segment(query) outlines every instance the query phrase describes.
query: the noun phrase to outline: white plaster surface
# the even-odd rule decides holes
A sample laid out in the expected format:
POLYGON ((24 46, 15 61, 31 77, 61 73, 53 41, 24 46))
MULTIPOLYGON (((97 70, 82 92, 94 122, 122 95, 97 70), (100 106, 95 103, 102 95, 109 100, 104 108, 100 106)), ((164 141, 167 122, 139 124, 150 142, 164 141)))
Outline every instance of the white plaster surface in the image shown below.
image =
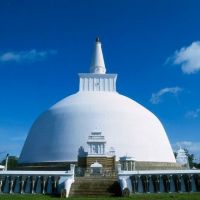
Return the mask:
POLYGON ((105 66, 100 42, 98 37, 95 44, 94 54, 90 70, 91 73, 79 74, 80 77, 79 92, 75 94, 65 98, 56 104, 38 118, 33 125, 29 133, 21 153, 19 161, 22 163, 49 162, 76 161, 79 147, 82 145, 87 152, 87 140, 91 132, 100 132, 104 135, 106 142, 105 154, 112 147, 114 148, 117 160, 122 156, 126 156, 134 157, 136 161, 175 162, 175 159, 171 147, 164 129, 157 117, 138 103, 116 92, 116 74, 105 74, 106 70, 105 66))
MULTIPOLYGON (((115 147, 117 159, 122 156, 126 155, 134 157, 138 161, 171 162, 175 162, 175 160, 171 147, 164 129, 158 118, 145 108, 136 102, 116 92, 92 92, 80 92, 65 98, 56 104, 38 118, 33 125, 29 133, 20 156, 20 162, 25 163, 67 161, 76 161, 79 147, 82 146, 87 150, 87 143, 88 137, 92 132, 99 131, 105 136, 106 144, 106 148, 115 147)), ((106 149, 107 153, 110 149, 106 149)))

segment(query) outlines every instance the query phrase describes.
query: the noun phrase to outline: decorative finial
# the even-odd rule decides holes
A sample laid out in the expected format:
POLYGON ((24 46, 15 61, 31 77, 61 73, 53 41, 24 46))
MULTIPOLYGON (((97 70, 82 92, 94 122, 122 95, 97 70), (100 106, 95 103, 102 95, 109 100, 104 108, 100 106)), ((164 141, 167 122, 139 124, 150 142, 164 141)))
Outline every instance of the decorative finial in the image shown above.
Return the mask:
POLYGON ((90 73, 101 74, 105 74, 106 72, 106 71, 103 55, 102 51, 101 44, 99 37, 97 37, 96 40, 95 44, 94 53, 92 59, 90 70, 90 73))
POLYGON ((98 36, 96 39, 96 42, 100 42, 100 40, 98 36))

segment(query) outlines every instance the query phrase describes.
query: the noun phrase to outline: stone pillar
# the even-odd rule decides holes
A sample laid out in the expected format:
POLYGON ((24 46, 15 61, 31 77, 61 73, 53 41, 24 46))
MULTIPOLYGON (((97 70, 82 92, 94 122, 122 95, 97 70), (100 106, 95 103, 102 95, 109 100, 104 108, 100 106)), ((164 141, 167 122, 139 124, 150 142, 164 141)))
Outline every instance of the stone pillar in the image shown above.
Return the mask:
POLYGON ((89 145, 90 149, 90 154, 92 154, 92 148, 91 144, 89 145))
POLYGON ((8 175, 6 179, 8 180, 6 180, 7 184, 6 185, 6 182, 4 187, 7 185, 8 193, 10 193, 11 187, 10 188, 11 184, 10 186, 11 177, 9 176, 8 175))
POLYGON ((35 190, 36 188, 35 192, 38 193, 42 193, 42 183, 41 176, 38 176, 37 178, 36 185, 35 190))
POLYGON ((164 182, 165 192, 169 193, 170 191, 170 180, 168 176, 166 175, 165 174, 163 181, 164 179, 164 182))
POLYGON ((146 176, 146 190, 148 194, 150 191, 150 176, 146 176))
POLYGON ((173 177, 174 184, 175 188, 175 192, 178 192, 178 179, 176 174, 174 174, 173 177))
POLYGON ((162 175, 159 175, 160 188, 160 192, 165 192, 164 186, 163 177, 162 175))
POLYGON ((31 176, 28 176, 26 183, 26 191, 24 192, 31 193, 32 185, 32 183, 31 176))
POLYGON ((13 193, 13 179, 14 178, 10 177, 10 185, 9 192, 10 194, 13 193))
POLYGON ((195 175, 195 181, 196 189, 199 193, 200 189, 200 176, 199 175, 195 175))
POLYGON ((126 167, 125 168, 126 171, 128 171, 128 162, 125 162, 126 167))
POLYGON ((154 188, 153 178, 150 174, 148 179, 149 183, 149 191, 150 193, 154 193, 155 189, 154 188))
POLYGON ((0 193, 2 193, 2 188, 3 182, 0 178, 0 193))
POLYGON ((138 191, 139 193, 143 193, 143 187, 141 177, 139 174, 138 179, 138 191))
POLYGON ((189 192, 190 192, 194 191, 192 189, 192 183, 193 175, 188 175, 189 180, 189 184, 190 188, 189 187, 189 192))
POLYGON ((122 169, 122 168, 121 164, 117 164, 117 172, 120 173, 122 169))
POLYGON ((93 146, 94 145, 90 144, 91 151, 90 154, 93 154, 93 146))
POLYGON ((23 194, 24 192, 24 181, 23 177, 22 177, 20 189, 20 193, 23 194))
POLYGON ((132 192, 135 193, 137 192, 137 180, 136 175, 135 177, 134 175, 130 177, 132 188, 132 192))
POLYGON ((124 162, 119 163, 121 164, 121 170, 124 171, 125 167, 124 166, 124 162))
POLYGON ((30 182, 30 176, 27 176, 24 182, 24 193, 29 193, 30 191, 30 185, 29 180, 30 182))
POLYGON ((138 176, 135 176, 135 192, 138 192, 138 176))
POLYGON ((37 177, 33 176, 31 178, 31 194, 34 194, 35 192, 35 182, 36 178, 37 177))
POLYGON ((45 194, 46 190, 46 177, 44 175, 42 178, 42 194, 45 194))
POLYGON ((195 182, 195 178, 194 174, 191 174, 191 184, 192 192, 196 192, 197 191, 196 188, 195 182))
POLYGON ((183 175, 181 175, 181 192, 186 192, 186 189, 183 175))
POLYGON ((186 190, 187 192, 191 192, 192 190, 192 180, 191 175, 187 174, 186 176, 185 174, 185 182, 186 190))
POLYGON ((54 194, 58 193, 57 192, 58 182, 60 177, 58 176, 54 176, 53 187, 52 191, 53 191, 54 194))
POLYGON ((15 177, 14 188, 13 192, 16 193, 20 193, 20 176, 16 176, 18 177, 15 177))
POLYGON ((153 182, 154 186, 154 192, 159 193, 160 191, 160 178, 157 174, 156 176, 155 174, 153 182))
POLYGON ((132 161, 130 161, 130 171, 132 171, 132 161))
POLYGON ((48 176, 46 184, 46 192, 47 194, 51 194, 52 192, 52 177, 50 176, 48 176))
POLYGON ((147 176, 146 175, 142 176, 143 181, 142 179, 143 185, 143 192, 147 193, 148 189, 148 183, 147 176))
POLYGON ((4 192, 3 191, 3 181, 4 177, 1 176, 0 179, 0 193, 4 192))
POLYGON ((178 192, 181 192, 182 188, 181 180, 181 176, 178 175, 178 192))
POLYGON ((170 180, 170 192, 175 192, 175 188, 173 176, 171 174, 169 178, 170 180))

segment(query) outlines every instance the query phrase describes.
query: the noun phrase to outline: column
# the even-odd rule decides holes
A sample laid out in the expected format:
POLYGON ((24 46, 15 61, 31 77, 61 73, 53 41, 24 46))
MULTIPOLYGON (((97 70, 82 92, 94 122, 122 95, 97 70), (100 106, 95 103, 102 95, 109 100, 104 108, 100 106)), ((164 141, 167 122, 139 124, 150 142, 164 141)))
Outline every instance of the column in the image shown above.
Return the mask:
POLYGON ((192 190, 191 182, 192 183, 191 175, 188 174, 186 175, 185 176, 186 190, 187 192, 191 192, 192 190))
POLYGON ((46 192, 47 194, 51 194, 52 192, 52 186, 51 188, 52 184, 52 179, 51 181, 52 177, 50 175, 47 179, 46 186, 46 192))
POLYGON ((165 176, 165 188, 166 192, 168 192, 169 194, 170 190, 170 180, 168 176, 165 176))
POLYGON ((22 178, 21 182, 20 193, 23 194, 24 192, 24 180, 22 178))
POLYGON ((14 193, 17 192, 15 193, 20 193, 20 176, 17 176, 15 180, 15 182, 14 193))
POLYGON ((133 162, 133 166, 134 164, 133 169, 135 172, 135 166, 136 162, 134 160, 133 162))
POLYGON ((135 193, 136 193, 137 189, 136 188, 136 177, 135 176, 131 176, 130 178, 132 186, 132 192, 135 193))
POLYGON ((53 193, 56 194, 57 192, 57 188, 58 182, 60 177, 56 176, 54 176, 53 190, 53 193))
POLYGON ((29 181, 29 176, 27 177, 26 178, 24 182, 24 193, 28 193, 26 192, 29 191, 28 189, 29 181))
POLYGON ((195 181, 195 177, 193 173, 191 176, 191 184, 192 192, 196 192, 197 191, 196 188, 195 181))
POLYGON ((2 193, 2 180, 0 180, 0 193, 2 193))
POLYGON ((144 175, 143 178, 143 191, 146 193, 148 190, 148 180, 146 175, 144 175))
POLYGON ((184 179, 183 175, 181 175, 181 192, 185 192, 186 190, 184 179))
POLYGON ((163 176, 162 175, 158 176, 161 177, 158 179, 160 179, 159 183, 160 181, 160 192, 165 192, 164 187, 163 176))
POLYGON ((10 194, 13 193, 13 181, 12 176, 10 182, 10 187, 9 192, 10 194))
POLYGON ((92 145, 90 143, 89 147, 90 145, 90 154, 92 154, 92 145))
POLYGON ((151 175, 150 174, 148 179, 149 183, 149 191, 150 193, 154 193, 155 189, 154 191, 154 186, 153 179, 151 175))
POLYGON ((129 163, 128 167, 128 171, 131 171, 131 161, 127 162, 129 163))
POLYGON ((182 188, 181 180, 181 176, 178 175, 178 192, 181 192, 182 188))
POLYGON ((35 177, 32 176, 31 190, 31 194, 34 194, 36 192, 34 191, 35 185, 35 177))
POLYGON ((36 193, 42 193, 42 183, 41 176, 38 176, 37 178, 36 189, 36 193))
POLYGON ((29 175, 26 180, 25 193, 31 193, 31 178, 29 175))
POLYGON ((142 183, 141 176, 138 176, 138 191, 139 193, 143 193, 143 187, 142 183))
POLYGON ((174 176, 170 175, 170 192, 175 192, 175 187, 173 177, 174 176))
POLYGON ((160 180, 158 175, 155 175, 154 178, 154 192, 159 193, 160 191, 160 180))
POLYGON ((45 188, 46 184, 46 178, 47 177, 43 176, 42 183, 42 194, 45 194, 45 192, 46 186, 45 188))

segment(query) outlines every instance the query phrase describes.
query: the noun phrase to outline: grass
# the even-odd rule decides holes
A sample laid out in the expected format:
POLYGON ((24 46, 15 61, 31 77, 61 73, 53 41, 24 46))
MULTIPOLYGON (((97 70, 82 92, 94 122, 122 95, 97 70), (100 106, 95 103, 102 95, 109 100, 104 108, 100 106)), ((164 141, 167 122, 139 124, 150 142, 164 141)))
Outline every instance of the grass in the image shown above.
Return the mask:
MULTIPOLYGON (((133 195, 130 197, 107 197, 89 198, 82 197, 78 198, 68 198, 68 200, 92 200, 96 199, 103 200, 117 200, 115 199, 124 200, 200 200, 200 193, 187 193, 177 194, 170 193, 172 194, 139 194, 133 195)), ((24 199, 33 200, 57 200, 62 198, 56 197, 45 195, 22 195, 10 194, 12 195, 4 194, 0 194, 0 199, 3 200, 26 200, 24 199)))

